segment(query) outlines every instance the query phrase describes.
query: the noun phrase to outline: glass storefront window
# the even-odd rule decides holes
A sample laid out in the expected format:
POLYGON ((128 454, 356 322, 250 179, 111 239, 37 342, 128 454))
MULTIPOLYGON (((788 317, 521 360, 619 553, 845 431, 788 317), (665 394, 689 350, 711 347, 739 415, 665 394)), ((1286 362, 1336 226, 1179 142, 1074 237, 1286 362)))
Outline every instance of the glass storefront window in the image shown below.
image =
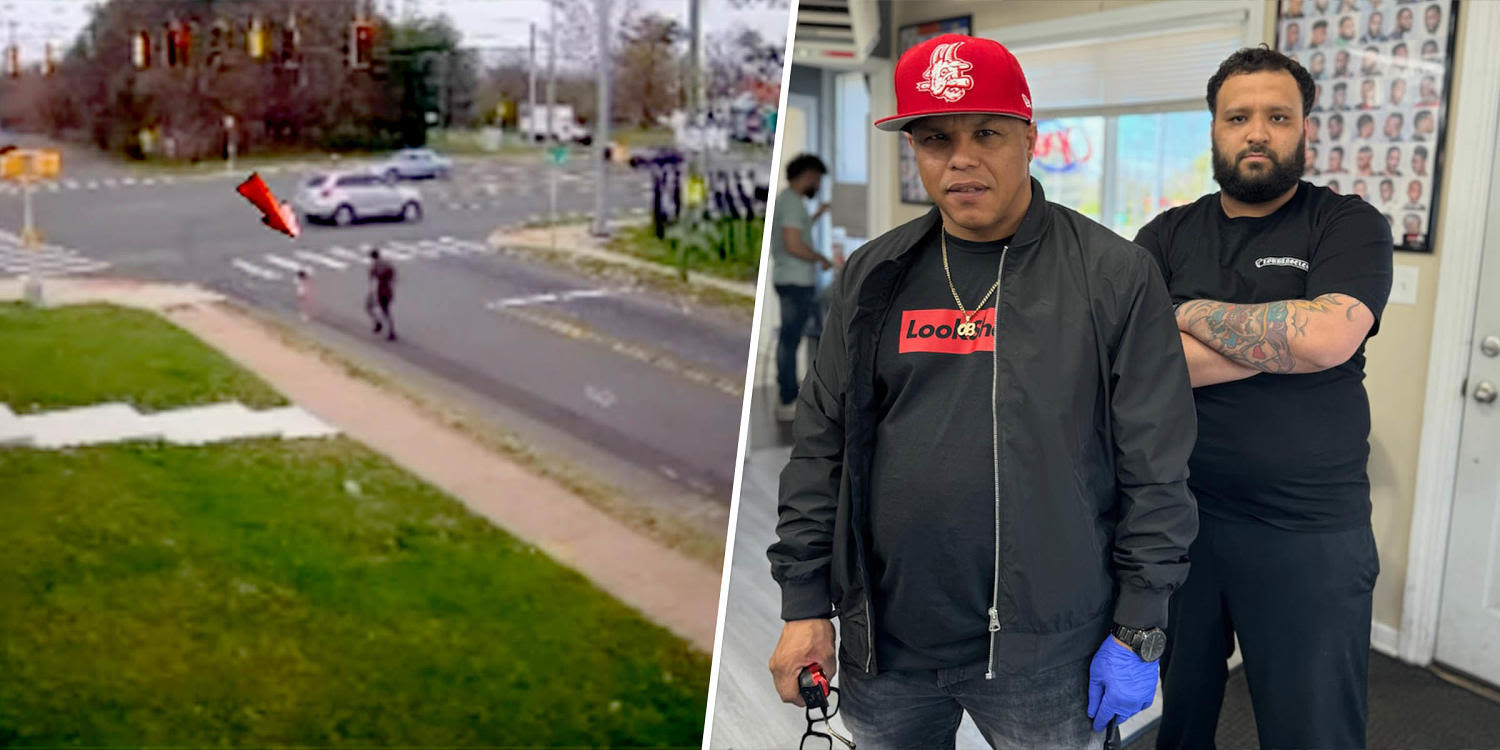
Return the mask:
POLYGON ((1190 202, 1216 189, 1212 176, 1209 136, 1210 114, 1200 111, 1047 119, 1038 121, 1038 139, 1031 171, 1043 185, 1050 200, 1065 205, 1108 226, 1123 237, 1133 238, 1138 229, 1165 209, 1190 202))
POLYGON ((1032 174, 1041 182, 1049 200, 1069 207, 1100 222, 1103 215, 1103 165, 1105 160, 1104 117, 1040 119, 1037 124, 1038 135, 1031 167, 1032 174))

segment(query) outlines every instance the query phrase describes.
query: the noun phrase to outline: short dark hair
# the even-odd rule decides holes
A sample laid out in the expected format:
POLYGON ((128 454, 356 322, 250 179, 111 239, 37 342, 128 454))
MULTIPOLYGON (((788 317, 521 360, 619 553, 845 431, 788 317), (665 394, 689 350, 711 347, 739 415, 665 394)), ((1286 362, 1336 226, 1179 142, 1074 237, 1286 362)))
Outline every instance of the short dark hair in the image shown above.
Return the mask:
POLYGON ((1374 123, 1373 118, 1370 114, 1361 114, 1357 121, 1357 128, 1361 127, 1367 123, 1373 127, 1374 123))
POLYGON ((1319 28, 1326 28, 1328 24, 1326 20, 1320 19, 1313 23, 1312 28, 1316 29, 1319 28))
POLYGON ((376 248, 372 248, 369 252, 370 258, 379 260, 380 256, 380 251, 376 248))
POLYGON ((816 172, 822 175, 826 175, 828 171, 824 162, 815 155, 804 153, 798 155, 789 162, 786 169, 787 178, 792 181, 807 172, 816 172))
POLYGON ((1228 57, 1210 79, 1207 88, 1207 103, 1211 114, 1215 114, 1218 93, 1224 81, 1232 75, 1281 70, 1289 73, 1297 83, 1302 98, 1302 113, 1305 118, 1311 111, 1315 93, 1315 84, 1311 76, 1301 64, 1263 44, 1257 47, 1243 48, 1228 57))
POLYGON ((1329 153, 1338 152, 1341 156, 1345 153, 1342 146, 1335 146, 1329 153))
POLYGON ((1428 149, 1422 145, 1417 145, 1413 150, 1413 156, 1417 156, 1419 155, 1425 158, 1428 156, 1428 149))
POLYGON ((1432 112, 1429 110, 1419 110, 1414 117, 1414 122, 1417 121, 1428 120, 1432 118, 1432 112))

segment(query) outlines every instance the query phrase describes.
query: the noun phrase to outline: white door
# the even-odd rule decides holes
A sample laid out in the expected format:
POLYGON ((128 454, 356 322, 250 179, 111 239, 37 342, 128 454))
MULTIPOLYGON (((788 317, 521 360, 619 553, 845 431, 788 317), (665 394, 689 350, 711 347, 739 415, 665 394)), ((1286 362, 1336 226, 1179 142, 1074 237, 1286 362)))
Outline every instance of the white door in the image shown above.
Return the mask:
POLYGON ((1465 389, 1466 397, 1438 633, 1436 658, 1449 666, 1500 686, 1500 449, 1500 400, 1495 399, 1500 387, 1500 155, 1492 168, 1491 191, 1470 364, 1465 389))

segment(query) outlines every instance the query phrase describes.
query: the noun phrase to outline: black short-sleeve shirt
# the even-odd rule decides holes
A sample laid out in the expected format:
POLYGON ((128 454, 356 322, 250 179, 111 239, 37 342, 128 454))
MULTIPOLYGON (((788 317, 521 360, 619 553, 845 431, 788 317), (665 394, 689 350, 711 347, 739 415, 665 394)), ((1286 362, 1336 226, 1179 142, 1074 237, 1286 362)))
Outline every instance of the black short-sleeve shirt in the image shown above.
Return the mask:
MULTIPOLYGON (((1322 372, 1291 375, 1259 374, 1243 380, 1195 389, 1199 435, 1190 464, 1190 483, 1202 513, 1228 520, 1254 520, 1290 530, 1342 530, 1368 522, 1370 507, 1368 474, 1369 403, 1363 384, 1365 359, 1363 343, 1347 362, 1322 372)), ((1191 204, 1168 210, 1143 227, 1134 241, 1156 257, 1175 303, 1196 299, 1252 304, 1340 293, 1359 299, 1376 317, 1369 336, 1375 335, 1391 287, 1392 241, 1389 227, 1377 209, 1355 196, 1344 196, 1303 181, 1292 198, 1270 216, 1228 218, 1215 192, 1191 204)))

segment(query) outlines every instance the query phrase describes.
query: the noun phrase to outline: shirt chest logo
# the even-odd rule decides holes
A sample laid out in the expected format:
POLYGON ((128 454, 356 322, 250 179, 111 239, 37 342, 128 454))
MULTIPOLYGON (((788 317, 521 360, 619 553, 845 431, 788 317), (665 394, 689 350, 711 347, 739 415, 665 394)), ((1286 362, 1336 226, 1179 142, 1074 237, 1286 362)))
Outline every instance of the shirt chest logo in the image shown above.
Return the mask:
POLYGON ((1277 267, 1290 267, 1299 269, 1305 272, 1309 271, 1309 265, 1307 261, 1303 259, 1292 257, 1262 257, 1255 260, 1255 267, 1258 269, 1270 266, 1277 267))
POLYGON ((995 334, 993 322, 994 308, 986 308, 976 313, 966 324, 963 313, 955 309, 904 310, 901 318, 899 354, 920 352, 950 354, 965 354, 994 351, 995 334))

